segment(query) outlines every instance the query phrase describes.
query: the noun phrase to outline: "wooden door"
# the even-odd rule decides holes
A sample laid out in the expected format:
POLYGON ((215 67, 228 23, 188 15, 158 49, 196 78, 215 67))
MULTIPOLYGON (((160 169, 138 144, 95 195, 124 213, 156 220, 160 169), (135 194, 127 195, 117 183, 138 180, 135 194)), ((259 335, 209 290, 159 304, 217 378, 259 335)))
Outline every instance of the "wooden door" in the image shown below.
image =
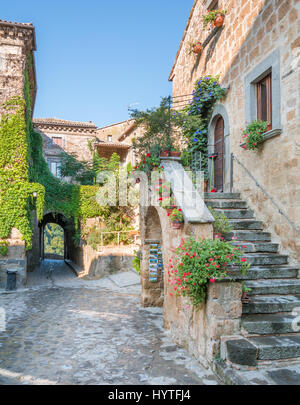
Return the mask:
POLYGON ((220 192, 224 191, 223 190, 224 155, 224 121, 222 117, 219 117, 216 123, 214 136, 215 140, 215 148, 214 150, 217 155, 217 156, 214 161, 214 187, 220 192))

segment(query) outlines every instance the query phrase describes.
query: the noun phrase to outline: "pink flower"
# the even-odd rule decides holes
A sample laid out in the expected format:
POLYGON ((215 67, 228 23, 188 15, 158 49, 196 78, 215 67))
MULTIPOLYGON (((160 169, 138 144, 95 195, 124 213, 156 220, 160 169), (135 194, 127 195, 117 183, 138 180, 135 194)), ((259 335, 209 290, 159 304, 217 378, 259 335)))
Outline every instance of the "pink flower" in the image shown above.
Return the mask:
POLYGON ((209 280, 212 284, 213 283, 215 282, 215 278, 213 278, 209 280))
POLYGON ((247 259, 246 258, 242 258, 241 261, 243 262, 247 262, 247 259))

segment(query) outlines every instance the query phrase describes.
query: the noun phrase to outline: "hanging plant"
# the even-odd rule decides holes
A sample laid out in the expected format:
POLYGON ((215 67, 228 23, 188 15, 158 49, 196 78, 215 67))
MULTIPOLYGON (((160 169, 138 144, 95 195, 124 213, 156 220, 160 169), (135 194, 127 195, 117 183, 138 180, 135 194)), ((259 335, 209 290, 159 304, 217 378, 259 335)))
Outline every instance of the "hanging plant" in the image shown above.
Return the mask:
POLYGON ((255 120, 246 126, 246 128, 243 132, 243 134, 242 138, 244 141, 244 143, 240 145, 243 149, 248 150, 257 150, 263 142, 264 140, 264 134, 267 130, 269 123, 270 122, 265 121, 255 120))
POLYGON ((176 229, 180 229, 182 226, 184 222, 184 217, 180 208, 179 209, 175 208, 170 215, 170 220, 173 228, 176 229))
POLYGON ((215 27, 219 27, 223 26, 224 22, 224 19, 227 12, 227 10, 212 10, 214 11, 210 11, 209 13, 202 16, 203 24, 203 31, 206 30, 208 25, 210 25, 210 29, 212 29, 215 27))
POLYGON ((194 42, 196 43, 191 42, 188 44, 188 48, 187 51, 189 55, 193 53, 199 55, 201 54, 203 50, 203 46, 201 42, 200 41, 194 42))

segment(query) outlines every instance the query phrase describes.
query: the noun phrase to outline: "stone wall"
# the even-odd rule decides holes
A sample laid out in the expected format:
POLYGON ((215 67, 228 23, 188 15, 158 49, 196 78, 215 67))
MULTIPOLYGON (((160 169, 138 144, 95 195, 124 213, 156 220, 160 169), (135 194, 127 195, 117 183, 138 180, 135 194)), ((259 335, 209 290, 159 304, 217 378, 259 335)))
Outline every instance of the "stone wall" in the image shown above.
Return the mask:
POLYGON ((105 248, 100 252, 98 252, 84 242, 82 242, 81 246, 75 250, 72 256, 72 260, 75 266, 77 272, 80 277, 86 277, 98 279, 117 273, 122 272, 130 271, 133 269, 132 264, 134 256, 133 249, 130 247, 116 248, 105 248))
MULTIPOLYGON (((34 27, 30 24, 9 23, 5 21, 0 20, 0 104, 1 104, 14 96, 23 96, 24 82, 24 74, 27 63, 27 58, 30 53, 33 57, 33 51, 36 49, 34 27)), ((32 106, 33 108, 36 94, 36 87, 34 65, 34 58, 32 57, 33 62, 29 74, 31 80, 32 100, 32 106)))
POLYGON ((221 336, 240 335, 240 320, 242 312, 241 294, 242 290, 240 283, 220 282, 209 285, 206 302, 198 311, 193 307, 188 298, 170 296, 172 286, 168 282, 167 266, 173 255, 174 248, 177 248, 181 241, 191 235, 197 238, 212 238, 213 234, 212 224, 205 223, 191 224, 186 223, 181 231, 172 228, 165 209, 157 207, 141 207, 141 234, 143 259, 141 265, 141 277, 142 289, 141 302, 143 306, 163 306, 165 328, 169 330, 172 340, 177 344, 184 347, 198 359, 204 366, 209 366, 215 357, 220 351, 221 336), (149 244, 153 239, 162 242, 164 268, 164 279, 159 279, 157 283, 150 283, 149 278, 149 244))
MULTIPOLYGON (((226 110, 228 118, 228 138, 226 156, 225 190, 228 191, 230 176, 228 160, 231 152, 235 154, 259 182, 282 208, 293 222, 300 228, 300 145, 299 140, 300 90, 300 31, 300 0, 219 0, 219 7, 227 9, 224 28, 214 31, 210 39, 207 31, 203 32, 201 15, 206 13, 205 1, 198 0, 195 4, 174 65, 170 77, 173 82, 173 95, 178 96, 191 93, 195 82, 198 78, 207 74, 215 75, 220 74, 221 85, 229 88, 227 96, 216 109, 216 113, 226 110), (257 153, 246 151, 240 147, 242 130, 249 115, 249 105, 247 105, 247 76, 271 55, 278 55, 276 78, 279 82, 279 95, 273 87, 273 102, 279 106, 280 116, 272 118, 281 124, 276 137, 272 137, 264 142, 261 152, 257 153), (188 43, 198 41, 207 43, 201 55, 188 55, 186 51, 188 43)), ((234 190, 242 192, 242 195, 256 212, 259 219, 263 220, 276 241, 281 242, 283 249, 295 259, 300 260, 300 237, 278 212, 241 167, 234 163, 234 190)), ((212 138, 213 124, 209 131, 212 138)))
POLYGON ((0 256, 0 289, 6 287, 7 273, 8 270, 17 270, 17 287, 25 287, 27 280, 27 264, 25 246, 25 242, 21 240, 21 235, 19 231, 14 228, 11 233, 10 237, 7 240, 9 244, 8 251, 6 256, 0 256))

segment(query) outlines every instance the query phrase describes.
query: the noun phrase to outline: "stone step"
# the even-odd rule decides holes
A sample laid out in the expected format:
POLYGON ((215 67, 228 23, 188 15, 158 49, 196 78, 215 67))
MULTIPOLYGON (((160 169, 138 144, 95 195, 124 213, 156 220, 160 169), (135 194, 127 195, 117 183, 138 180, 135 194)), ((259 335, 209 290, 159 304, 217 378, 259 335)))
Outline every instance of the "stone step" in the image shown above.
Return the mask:
POLYGON ((243 314, 266 313, 288 312, 293 310, 298 307, 300 308, 300 296, 294 295, 282 295, 284 296, 276 295, 263 295, 257 296, 252 297, 248 303, 243 303, 243 314))
POLYGON ((229 242, 233 245, 237 247, 239 245, 243 251, 243 252, 248 253, 276 253, 278 252, 279 244, 266 242, 268 243, 253 243, 245 242, 241 247, 241 243, 234 241, 229 242))
POLYGON ((212 207, 212 208, 231 209, 239 209, 248 208, 247 204, 245 201, 237 200, 228 200, 230 201, 222 200, 206 200, 206 205, 212 207))
POLYGON ((235 280, 249 280, 270 279, 297 278, 298 272, 298 268, 291 266, 271 266, 261 267, 257 266, 255 267, 251 267, 248 271, 246 276, 241 275, 239 268, 228 268, 227 272, 230 277, 235 280))
POLYGON ((207 192, 209 193, 204 193, 204 198, 205 200, 220 199, 239 199, 240 197, 240 193, 215 193, 207 192))
POLYGON ((252 288, 248 295, 257 295, 276 294, 274 295, 283 294, 289 295, 294 294, 300 294, 300 279, 275 279, 271 280, 246 281, 244 285, 248 288, 252 288))
POLYGON ((258 360, 275 360, 296 358, 300 358, 300 334, 295 335, 285 336, 266 336, 254 337, 246 339, 242 339, 228 340, 226 343, 227 353, 227 357, 232 363, 250 366, 257 366, 258 360))
POLYGON ((271 234, 267 232, 255 231, 248 231, 236 230, 238 231, 233 231, 228 233, 224 235, 224 239, 227 241, 234 241, 241 242, 271 242, 271 234))
POLYGON ((290 313, 272 314, 257 314, 243 315, 242 320, 242 327, 250 334, 261 334, 265 335, 270 334, 280 334, 293 333, 297 332, 298 323, 295 324, 295 316, 290 313))
POLYGON ((215 209, 215 210, 218 214, 222 213, 224 215, 229 219, 254 219, 254 213, 252 210, 246 209, 215 209))
POLYGON ((256 253, 250 254, 249 253, 244 255, 247 259, 248 263, 252 265, 260 266, 269 265, 284 265, 288 264, 288 256, 286 255, 281 255, 277 253, 256 253))
POLYGON ((229 223, 235 230, 263 230, 264 226, 262 222, 261 221, 251 220, 239 220, 235 219, 237 220, 230 220, 229 223))

